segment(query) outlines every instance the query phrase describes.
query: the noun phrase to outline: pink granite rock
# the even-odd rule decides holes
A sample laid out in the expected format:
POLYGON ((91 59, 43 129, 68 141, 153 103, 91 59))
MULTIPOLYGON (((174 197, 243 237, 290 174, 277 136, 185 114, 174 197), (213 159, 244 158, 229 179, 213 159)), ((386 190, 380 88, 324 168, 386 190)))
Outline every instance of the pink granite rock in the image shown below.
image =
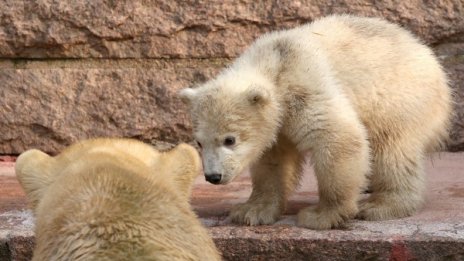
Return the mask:
POLYGON ((159 140, 174 142, 191 139, 190 126, 183 106, 174 95, 178 89, 210 78, 231 59, 235 57, 259 35, 268 31, 292 27, 332 13, 344 13, 383 17, 412 31, 433 47, 442 60, 456 94, 456 115, 451 133, 450 150, 464 150, 464 5, 462 0, 373 1, 369 0, 317 1, 303 0, 239 1, 162 1, 104 1, 4 0, 0 9, 0 138, 0 154, 17 154, 33 146, 53 153, 77 139, 100 136, 135 137, 146 141, 159 140))
POLYGON ((436 49, 437 54, 442 58, 442 62, 449 76, 450 84, 454 90, 455 109, 454 122, 450 132, 451 140, 449 146, 449 150, 455 151, 464 150, 464 41, 461 43, 448 43, 437 46, 436 49))
POLYGON ((51 67, 46 63, 33 63, 33 66, 24 66, 20 69, 4 68, 0 70, 0 81, 2 85, 0 92, 0 99, 2 103, 0 107, 0 154, 17 154, 29 148, 36 148, 53 153, 78 140, 93 137, 130 137, 154 143, 160 141, 177 143, 181 140, 189 141, 191 133, 190 123, 187 119, 184 104, 176 97, 176 93, 180 88, 188 86, 209 77, 217 70, 219 65, 199 61, 192 63, 184 61, 166 63, 162 61, 144 64, 126 62, 122 64, 96 62, 92 64, 68 63, 58 67, 51 67))
POLYGON ((98 1, 8 0, 1 5, 0 14, 0 56, 15 58, 65 58, 99 57, 106 58, 132 58, 149 57, 153 58, 186 57, 206 58, 217 57, 234 57, 258 35, 266 31, 282 28, 288 28, 333 13, 348 13, 367 16, 378 16, 403 25, 431 44, 436 44, 464 35, 464 6, 461 0, 451 0, 429 1, 422 0, 404 1, 390 1, 350 0, 337 1, 283 0, 261 1, 247 0, 238 2, 217 0, 207 1, 159 1, 98 1))

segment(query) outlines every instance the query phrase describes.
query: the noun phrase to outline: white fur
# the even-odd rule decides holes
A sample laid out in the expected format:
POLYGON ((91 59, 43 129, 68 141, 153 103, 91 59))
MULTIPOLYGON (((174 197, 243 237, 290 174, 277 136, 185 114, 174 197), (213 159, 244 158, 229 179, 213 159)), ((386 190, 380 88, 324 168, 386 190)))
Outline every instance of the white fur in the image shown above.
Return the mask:
POLYGON ((342 226, 344 221, 355 216, 371 220, 395 218, 411 215, 421 204, 424 187, 422 162, 424 153, 439 146, 447 135, 451 111, 451 94, 445 74, 432 51, 404 29, 380 19, 344 15, 327 17, 306 25, 285 31, 275 32, 262 36, 231 65, 214 79, 195 89, 195 95, 188 95, 196 139, 203 145, 203 162, 205 171, 219 171, 222 175, 221 183, 226 184, 248 166, 252 166, 253 192, 248 202, 233 209, 231 215, 234 221, 253 225, 274 223, 285 208, 286 198, 297 185, 305 152, 310 149, 319 186, 320 202, 317 206, 301 210, 298 216, 299 226, 320 229, 342 226), (358 213, 358 196, 366 186, 368 173, 373 193, 368 201, 362 203, 358 213), (224 148, 223 139, 232 133, 238 141, 232 147, 224 148))

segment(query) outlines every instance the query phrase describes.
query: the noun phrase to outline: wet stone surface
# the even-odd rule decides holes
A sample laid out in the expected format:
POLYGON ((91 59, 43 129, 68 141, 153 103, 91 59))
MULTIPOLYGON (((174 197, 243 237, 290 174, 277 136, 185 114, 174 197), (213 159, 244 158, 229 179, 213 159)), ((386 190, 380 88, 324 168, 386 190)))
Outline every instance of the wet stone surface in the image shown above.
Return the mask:
MULTIPOLYGON (((251 183, 248 173, 244 174, 227 186, 216 186, 205 182, 203 177, 197 178, 191 202, 204 225, 208 226, 213 237, 225 260, 328 260, 404 260, 463 260, 464 256, 464 153, 439 153, 429 159, 426 168, 428 185, 425 206, 414 216, 402 219, 376 222, 353 220, 344 229, 317 231, 295 227, 295 215, 301 208, 316 204, 318 200, 315 180, 311 167, 307 165, 300 189, 289 199, 289 206, 285 214, 276 224, 269 226, 248 227, 231 224, 227 217, 229 209, 234 205, 245 201, 251 192, 251 183)), ((33 246, 33 217, 27 206, 24 194, 14 175, 14 161, 0 161, 0 257, 7 256, 13 260, 29 260, 33 246)))

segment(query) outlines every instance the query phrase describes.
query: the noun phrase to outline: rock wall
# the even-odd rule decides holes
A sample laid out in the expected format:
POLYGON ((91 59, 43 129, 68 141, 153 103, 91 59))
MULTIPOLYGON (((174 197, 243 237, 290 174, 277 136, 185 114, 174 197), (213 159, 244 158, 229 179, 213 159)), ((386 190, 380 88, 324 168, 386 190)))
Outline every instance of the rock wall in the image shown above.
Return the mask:
POLYGON ((415 33, 436 51, 449 75, 456 94, 456 113, 449 150, 464 150, 464 2, 457 0, 428 1, 424 0, 399 1, 349 0, 340 1, 302 0, 234 1, 230 0, 190 1, 181 0, 127 1, 104 0, 100 1, 4 0, 0 8, 0 154, 17 154, 28 148, 35 147, 52 153, 79 139, 98 136, 131 137, 149 141, 161 140, 169 142, 189 141, 191 130, 185 107, 174 94, 181 88, 193 85, 212 77, 235 57, 260 34, 272 30, 292 27, 331 13, 349 13, 367 16, 379 16, 400 24, 415 33))

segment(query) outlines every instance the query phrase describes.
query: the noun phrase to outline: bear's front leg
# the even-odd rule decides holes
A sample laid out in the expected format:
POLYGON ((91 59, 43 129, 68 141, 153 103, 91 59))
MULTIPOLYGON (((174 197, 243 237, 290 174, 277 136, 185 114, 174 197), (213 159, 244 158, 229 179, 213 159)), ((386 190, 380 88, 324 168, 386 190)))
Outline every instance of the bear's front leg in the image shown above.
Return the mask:
POLYGON ((285 211, 288 195, 294 190, 298 183, 304 158, 298 151, 294 145, 284 137, 280 137, 277 142, 272 148, 265 152, 260 160, 252 166, 251 171, 253 190, 251 195, 247 202, 236 206, 231 210, 230 216, 233 222, 241 224, 254 225, 258 225, 271 224, 277 221, 281 214, 285 211))
POLYGON ((365 176, 369 169, 369 150, 368 143, 362 132, 344 129, 342 132, 334 133, 326 132, 318 138, 312 154, 312 160, 318 183, 319 197, 319 204, 302 210, 298 213, 298 225, 304 227, 314 229, 329 229, 343 226, 346 220, 354 218, 358 211, 357 202, 360 194, 365 184, 365 176))

